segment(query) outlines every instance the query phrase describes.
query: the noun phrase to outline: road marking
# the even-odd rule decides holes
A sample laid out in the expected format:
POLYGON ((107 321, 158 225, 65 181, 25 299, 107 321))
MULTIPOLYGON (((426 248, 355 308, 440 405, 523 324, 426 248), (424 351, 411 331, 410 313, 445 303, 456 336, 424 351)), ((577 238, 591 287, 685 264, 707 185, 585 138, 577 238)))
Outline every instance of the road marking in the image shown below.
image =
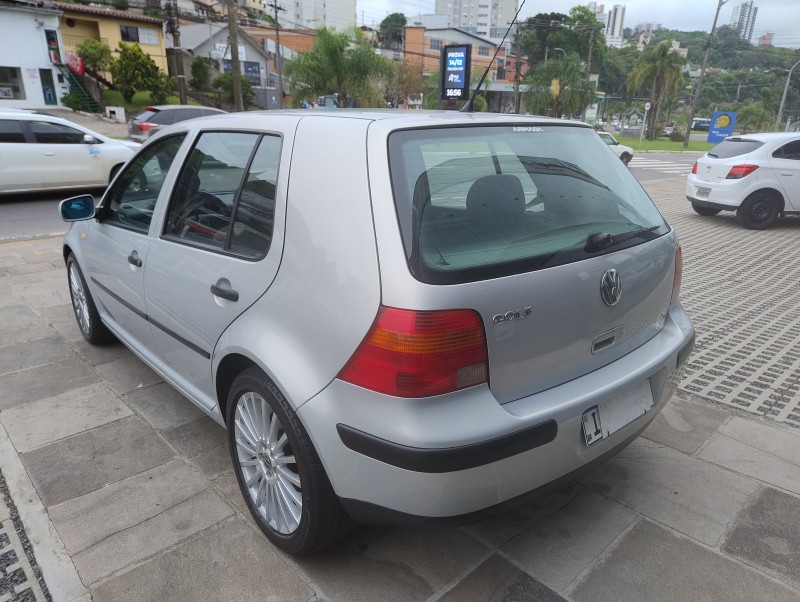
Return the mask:
POLYGON ((630 162, 628 167, 634 167, 673 174, 683 174, 688 175, 691 171, 692 167, 686 164, 634 156, 630 162))

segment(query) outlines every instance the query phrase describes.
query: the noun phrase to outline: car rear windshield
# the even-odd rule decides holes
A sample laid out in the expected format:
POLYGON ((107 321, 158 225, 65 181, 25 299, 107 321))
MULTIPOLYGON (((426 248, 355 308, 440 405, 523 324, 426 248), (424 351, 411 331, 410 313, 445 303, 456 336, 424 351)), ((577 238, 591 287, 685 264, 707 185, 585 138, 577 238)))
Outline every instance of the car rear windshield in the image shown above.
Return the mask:
POLYGON ((150 122, 152 118, 156 115, 156 112, 151 110, 147 110, 142 112, 135 117, 133 121, 139 123, 150 122))
POLYGON ((449 284, 482 280, 565 264, 636 245, 670 231, 665 221, 637 181, 592 129, 579 126, 519 125, 406 130, 395 132, 389 137, 389 159, 397 214, 410 270, 418 280, 433 284, 449 284))
POLYGON ((728 138, 719 144, 707 153, 709 157, 722 159, 745 155, 761 147, 764 143, 756 140, 739 138, 728 138))

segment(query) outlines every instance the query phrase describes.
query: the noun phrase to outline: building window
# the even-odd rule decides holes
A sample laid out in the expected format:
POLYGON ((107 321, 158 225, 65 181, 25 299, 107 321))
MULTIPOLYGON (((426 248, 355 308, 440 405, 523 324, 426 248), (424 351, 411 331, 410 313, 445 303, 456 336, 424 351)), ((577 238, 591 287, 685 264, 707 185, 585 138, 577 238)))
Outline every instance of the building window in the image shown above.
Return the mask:
POLYGON ((122 25, 120 28, 121 38, 123 42, 135 42, 147 45, 158 45, 158 33, 156 29, 142 28, 131 26, 126 26, 122 25))
POLYGON ((5 99, 26 99, 25 91, 20 68, 14 67, 6 67, 0 66, 0 100, 5 99))
POLYGON ((440 50, 441 48, 441 40, 437 39, 431 39, 430 42, 430 49, 435 50, 440 50))
POLYGON ((483 46, 479 46, 478 52, 479 56, 489 56, 489 47, 483 46))

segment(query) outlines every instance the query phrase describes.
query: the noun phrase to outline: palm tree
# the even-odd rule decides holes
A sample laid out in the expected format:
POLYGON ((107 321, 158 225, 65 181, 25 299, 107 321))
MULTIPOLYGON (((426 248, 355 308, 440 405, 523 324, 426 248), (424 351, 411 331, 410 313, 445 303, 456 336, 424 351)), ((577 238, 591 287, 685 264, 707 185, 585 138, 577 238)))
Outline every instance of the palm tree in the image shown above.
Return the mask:
POLYGON ((360 106, 384 107, 385 102, 379 89, 375 84, 378 78, 392 75, 392 65, 388 60, 376 53, 362 32, 358 28, 354 27, 340 32, 330 28, 321 28, 316 31, 313 48, 309 53, 298 54, 296 58, 286 62, 284 72, 289 79, 291 93, 296 107, 305 98, 313 98, 328 94, 338 94, 339 106, 346 107, 354 103, 357 97, 360 106))
POLYGON ((686 63, 686 59, 672 49, 670 42, 664 41, 646 51, 637 62, 628 79, 627 85, 629 90, 634 93, 649 86, 650 94, 651 110, 648 117, 649 132, 648 136, 650 140, 655 139, 660 108, 666 99, 674 96, 677 92, 683 79, 683 68, 686 63))
POLYGON ((529 87, 524 96, 524 103, 528 111, 535 114, 547 114, 560 117, 564 114, 571 115, 581 112, 595 99, 595 92, 593 84, 589 82, 585 68, 577 54, 573 53, 562 59, 554 59, 540 63, 529 72, 524 81, 529 87))

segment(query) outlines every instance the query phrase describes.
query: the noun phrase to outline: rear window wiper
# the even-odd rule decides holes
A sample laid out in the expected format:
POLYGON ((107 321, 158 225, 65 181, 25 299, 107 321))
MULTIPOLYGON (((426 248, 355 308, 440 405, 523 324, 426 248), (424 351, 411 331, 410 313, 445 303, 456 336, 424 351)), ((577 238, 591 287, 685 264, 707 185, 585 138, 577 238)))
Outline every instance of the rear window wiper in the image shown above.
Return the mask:
POLYGON ((662 226, 656 225, 657 226, 646 227, 613 235, 609 233, 603 232, 592 234, 588 236, 585 251, 590 252, 596 252, 636 237, 642 237, 642 235, 658 229, 662 226))
POLYGON ((719 158, 718 155, 710 152, 706 154, 708 155, 707 156, 714 158, 719 158))

